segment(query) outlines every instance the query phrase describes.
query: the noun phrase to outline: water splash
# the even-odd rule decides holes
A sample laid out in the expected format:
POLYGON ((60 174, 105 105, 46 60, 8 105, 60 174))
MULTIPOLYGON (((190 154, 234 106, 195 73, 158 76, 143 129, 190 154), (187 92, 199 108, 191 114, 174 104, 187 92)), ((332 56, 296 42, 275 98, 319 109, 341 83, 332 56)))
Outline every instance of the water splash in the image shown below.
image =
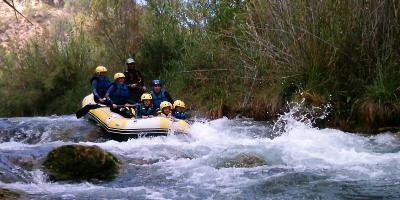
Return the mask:
POLYGON ((301 125, 305 125, 309 127, 314 127, 318 120, 322 120, 326 118, 329 114, 332 107, 330 103, 325 104, 319 107, 312 105, 305 105, 305 100, 304 98, 299 102, 292 102, 287 104, 288 111, 280 115, 274 124, 272 128, 275 136, 279 136, 286 132, 290 131, 291 128, 296 127, 301 124, 301 125))

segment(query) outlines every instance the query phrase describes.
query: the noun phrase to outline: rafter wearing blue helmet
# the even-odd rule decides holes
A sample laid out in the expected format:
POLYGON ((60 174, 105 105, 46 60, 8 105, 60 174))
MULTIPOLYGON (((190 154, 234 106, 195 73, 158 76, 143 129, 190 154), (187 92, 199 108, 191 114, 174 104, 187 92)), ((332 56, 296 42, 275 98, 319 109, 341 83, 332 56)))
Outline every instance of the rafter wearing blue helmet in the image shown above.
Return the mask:
POLYGON ((161 102, 166 101, 170 102, 171 104, 174 102, 172 98, 168 92, 163 88, 163 85, 161 81, 157 79, 152 81, 152 89, 151 93, 153 102, 153 106, 158 109, 160 108, 160 106, 161 102))

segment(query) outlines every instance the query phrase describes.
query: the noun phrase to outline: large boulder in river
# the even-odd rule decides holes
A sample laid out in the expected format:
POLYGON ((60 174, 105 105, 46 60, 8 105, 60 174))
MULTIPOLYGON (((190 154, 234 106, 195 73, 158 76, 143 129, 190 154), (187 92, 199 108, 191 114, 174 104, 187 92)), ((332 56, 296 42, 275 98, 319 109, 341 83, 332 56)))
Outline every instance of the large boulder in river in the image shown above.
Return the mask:
POLYGON ((97 146, 70 145, 66 145, 57 148, 48 153, 43 164, 52 180, 69 180, 76 181, 97 179, 102 180, 112 179, 118 172, 119 168, 119 161, 115 156, 97 146))

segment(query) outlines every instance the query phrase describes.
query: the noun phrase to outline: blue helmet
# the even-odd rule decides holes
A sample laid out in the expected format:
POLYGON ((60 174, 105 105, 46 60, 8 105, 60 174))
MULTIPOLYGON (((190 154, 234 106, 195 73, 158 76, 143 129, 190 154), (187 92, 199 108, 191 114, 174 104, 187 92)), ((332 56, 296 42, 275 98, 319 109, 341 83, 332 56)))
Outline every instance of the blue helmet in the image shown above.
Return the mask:
POLYGON ((159 85, 160 85, 161 87, 162 83, 161 81, 156 79, 157 80, 153 80, 152 82, 152 86, 159 85))

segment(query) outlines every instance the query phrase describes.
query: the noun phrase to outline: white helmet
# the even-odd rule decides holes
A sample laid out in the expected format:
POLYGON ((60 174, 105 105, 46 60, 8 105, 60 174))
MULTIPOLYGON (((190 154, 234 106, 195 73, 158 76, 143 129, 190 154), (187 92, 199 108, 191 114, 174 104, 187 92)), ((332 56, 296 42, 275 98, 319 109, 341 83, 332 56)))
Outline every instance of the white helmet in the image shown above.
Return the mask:
POLYGON ((132 58, 128 58, 126 61, 126 64, 134 64, 135 62, 136 61, 132 58))

